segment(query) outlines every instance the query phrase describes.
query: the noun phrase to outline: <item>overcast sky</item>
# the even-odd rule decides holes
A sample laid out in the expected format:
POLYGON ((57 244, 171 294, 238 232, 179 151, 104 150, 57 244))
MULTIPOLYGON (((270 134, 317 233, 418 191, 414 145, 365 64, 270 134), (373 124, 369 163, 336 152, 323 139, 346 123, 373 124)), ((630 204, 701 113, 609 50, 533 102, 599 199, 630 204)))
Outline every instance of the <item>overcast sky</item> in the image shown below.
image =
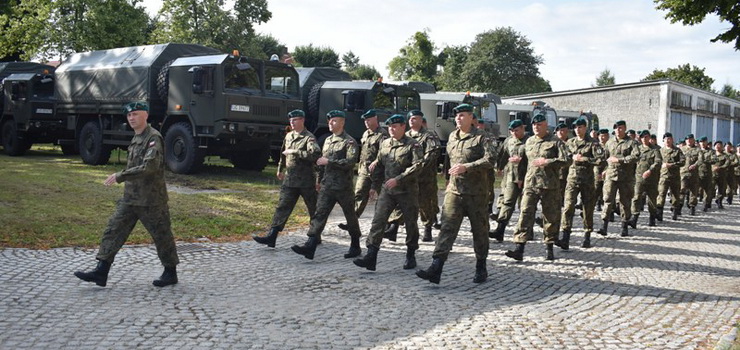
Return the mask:
MULTIPOLYGON (((310 44, 332 48, 341 55, 351 50, 360 58, 360 63, 371 65, 388 77, 387 64, 415 32, 428 29, 438 51, 447 45, 470 45, 477 34, 500 27, 511 27, 528 38, 532 43, 535 53, 545 59, 539 70, 555 91, 590 87, 599 73, 608 67, 619 83, 637 82, 657 68, 663 70, 687 63, 706 69, 704 73, 715 79, 714 88, 718 90, 727 82, 740 89, 740 53, 729 44, 709 42, 715 36, 729 27, 728 23, 720 23, 716 16, 709 17, 701 24, 689 27, 663 19, 665 13, 655 10, 653 0, 566 0, 562 1, 406 0, 383 1, 353 0, 330 1, 322 0, 268 0, 268 7, 272 14, 272 20, 255 28, 259 33, 270 34, 293 50, 297 46, 310 44)), ((158 10, 161 1, 144 0, 149 12, 158 10)))

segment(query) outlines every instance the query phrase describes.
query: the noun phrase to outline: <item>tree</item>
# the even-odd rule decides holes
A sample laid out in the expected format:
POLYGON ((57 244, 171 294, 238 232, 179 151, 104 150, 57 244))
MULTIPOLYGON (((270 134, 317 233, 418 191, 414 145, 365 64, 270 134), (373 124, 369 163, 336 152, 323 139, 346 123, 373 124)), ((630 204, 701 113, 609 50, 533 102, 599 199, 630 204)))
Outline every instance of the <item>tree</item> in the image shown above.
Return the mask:
POLYGON ((704 74, 705 68, 701 68, 688 64, 680 65, 676 68, 669 68, 664 71, 656 69, 650 74, 643 79, 642 81, 664 79, 670 79, 708 91, 712 91, 712 84, 714 83, 714 79, 704 74))
POLYGON ((724 84, 720 91, 718 93, 721 95, 731 98, 740 100, 740 91, 736 89, 731 85, 726 83, 727 84, 724 84))
POLYGON ((692 0, 654 0, 657 9, 669 11, 664 18, 670 19, 671 23, 675 23, 680 21, 683 25, 693 25, 701 23, 709 13, 717 15, 722 22, 729 22, 731 26, 728 30, 711 39, 712 42, 722 41, 720 42, 730 43, 734 41, 734 46, 736 50, 740 50, 740 6, 736 0, 704 0, 700 1, 692 0))
POLYGON ((249 42, 247 49, 242 53, 245 55, 261 59, 270 59, 273 55, 277 55, 282 58, 288 51, 287 46, 271 35, 267 34, 256 34, 249 42))
POLYGON ((607 68, 605 68, 596 78, 596 80, 594 84, 592 84, 592 87, 599 87, 603 86, 614 85, 615 83, 615 78, 611 71, 607 68))
POLYGON ((460 78, 468 84, 468 89, 473 91, 490 92, 505 96, 548 91, 552 90, 549 82, 541 77, 538 66, 543 63, 542 57, 535 54, 530 41, 524 36, 509 27, 490 30, 477 35, 475 40, 470 46, 469 52, 460 78))
POLYGON ((362 64, 357 64, 352 70, 348 71, 350 74, 353 80, 376 80, 382 76, 373 66, 362 64))
POLYGON ((304 67, 328 67, 341 68, 339 61, 339 56, 331 47, 314 47, 312 43, 306 46, 297 46, 293 54, 293 58, 304 67))
POLYGON ((394 79, 405 80, 421 81, 433 83, 437 72, 437 67, 438 61, 437 57, 433 52, 435 48, 434 44, 429 38, 428 29, 421 32, 417 32, 407 41, 407 45, 403 47, 399 50, 400 55, 393 58, 388 65, 389 73, 394 79))
POLYGON ((436 82, 438 87, 444 91, 463 91, 469 89, 469 85, 461 78, 464 66, 467 61, 468 53, 468 47, 464 45, 459 46, 449 46, 444 48, 438 56, 438 59, 442 67, 442 71, 437 77, 436 82))

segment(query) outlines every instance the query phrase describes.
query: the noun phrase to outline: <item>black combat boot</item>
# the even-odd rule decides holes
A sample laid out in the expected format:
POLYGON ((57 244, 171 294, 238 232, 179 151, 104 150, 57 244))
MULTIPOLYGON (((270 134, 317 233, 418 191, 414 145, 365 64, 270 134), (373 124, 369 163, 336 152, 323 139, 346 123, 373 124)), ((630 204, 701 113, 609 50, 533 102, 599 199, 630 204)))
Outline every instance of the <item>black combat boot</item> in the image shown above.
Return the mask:
POLYGON ((603 236, 607 236, 609 220, 603 220, 603 222, 602 227, 596 232, 599 234, 603 236))
POLYGON ((727 203, 728 205, 732 205, 733 198, 732 197, 728 197, 727 199, 727 203))
POLYGON ((596 209, 595 210, 599 212, 603 211, 602 210, 602 203, 601 201, 597 201, 596 209))
POLYGON ((628 225, 632 227, 632 228, 636 228, 637 222, 639 218, 639 214, 633 214, 631 218, 627 221, 628 225))
POLYGON ((628 231, 628 223, 626 222, 622 222, 621 238, 622 237, 627 237, 629 236, 628 231))
POLYGON ((384 232, 384 238, 385 238, 393 242, 396 242, 399 228, 399 223, 395 222, 391 222, 388 226, 384 232))
POLYGON ((415 257, 415 250, 408 248, 407 249, 406 258, 403 267, 406 270, 416 268, 417 264, 415 257))
POLYGON ((721 199, 718 199, 715 201, 717 205, 718 210, 719 209, 724 209, 724 207, 721 199))
POLYGON ((476 269, 473 281, 475 283, 481 283, 487 280, 488 275, 487 270, 486 263, 486 259, 478 259, 476 262, 476 269))
POLYGON ((615 214, 616 213, 612 212, 609 217, 609 222, 615 222, 615 214))
POLYGON ((424 233, 422 240, 424 242, 431 242, 433 241, 432 232, 432 227, 430 224, 429 226, 425 226, 424 233))
POLYGON ((649 221, 648 226, 652 227, 656 226, 656 215, 650 215, 649 217, 649 221))
POLYGON ((84 281, 89 282, 94 282, 97 286, 105 287, 107 283, 107 280, 111 265, 111 263, 103 260, 99 260, 97 266, 94 270, 88 272, 78 271, 74 273, 75 276, 84 281))
POLYGON ((562 233, 562 239, 556 241, 555 244, 563 250, 569 250, 569 240, 571 235, 571 231, 569 230, 563 230, 562 233))
POLYGON ((535 222, 540 228, 544 228, 544 222, 542 217, 535 217, 535 222))
POLYGON ((664 208, 662 207, 657 207, 657 212, 655 217, 658 221, 662 222, 663 220, 663 214, 664 208))
POLYGON ((678 220, 679 211, 680 210, 676 208, 672 208, 672 213, 671 220, 675 221, 678 220))
POLYGON ((497 221, 497 226, 495 230, 490 232, 489 233, 489 238, 493 238, 494 239, 498 242, 503 242, 504 238, 505 229, 508 223, 508 221, 497 221))
POLYGON ((706 203, 705 202, 702 210, 703 212, 707 212, 709 208, 709 205, 706 203))
POLYGON ((314 257, 315 251, 318 244, 317 241, 318 240, 316 236, 310 236, 306 242, 301 246, 295 245, 290 248, 296 253, 302 255, 306 258, 312 260, 314 257))
POLYGON ((435 215, 433 227, 436 229, 441 229, 441 223, 437 220, 436 215, 435 215))
POLYGON ((690 214, 691 216, 695 216, 696 214, 696 212, 695 207, 691 206, 693 207, 690 207, 690 214))
POLYGON ((176 269, 176 267, 165 267, 162 275, 158 279, 153 281, 153 285, 159 287, 163 287, 169 285, 173 285, 178 283, 178 279, 176 269))
POLYGON ((522 261, 523 259, 523 254, 525 246, 525 243, 517 243, 516 246, 515 250, 508 250, 505 254, 506 256, 518 261, 522 261))
POLYGON ((364 257, 353 260, 353 263, 357 266, 366 268, 367 270, 374 271, 376 270, 377 255, 380 248, 372 245, 368 245, 367 253, 364 257))
POLYGON ((280 228, 276 227, 272 227, 268 233, 264 236, 253 236, 253 240, 258 243, 267 245, 269 247, 274 248, 276 244, 276 240, 279 232, 280 232, 280 228))
POLYGON ((677 214, 678 216, 682 216, 682 211, 683 205, 679 206, 677 210, 677 214))
POLYGON ((584 239, 581 246, 583 248, 590 248, 591 246, 590 238, 591 234, 591 231, 586 231, 584 234, 584 239))
POLYGON ((345 223, 340 223, 336 226, 341 229, 345 231, 349 231, 349 228, 347 224, 345 223))
POLYGON ((526 234, 526 240, 529 241, 534 240, 534 233, 533 226, 532 226, 528 228, 526 234))
POLYGON ((351 237, 351 244, 349 249, 347 253, 345 255, 344 253, 344 258, 351 258, 356 257, 361 255, 360 239, 360 235, 351 237))
POLYGON ((444 261, 440 258, 434 258, 432 263, 427 270, 417 270, 416 275, 419 277, 432 283, 439 284, 441 277, 442 269, 443 271, 444 261))
POLYGON ((547 244, 546 245, 546 257, 545 259, 549 261, 554 261, 555 259, 553 249, 553 243, 549 243, 547 244))

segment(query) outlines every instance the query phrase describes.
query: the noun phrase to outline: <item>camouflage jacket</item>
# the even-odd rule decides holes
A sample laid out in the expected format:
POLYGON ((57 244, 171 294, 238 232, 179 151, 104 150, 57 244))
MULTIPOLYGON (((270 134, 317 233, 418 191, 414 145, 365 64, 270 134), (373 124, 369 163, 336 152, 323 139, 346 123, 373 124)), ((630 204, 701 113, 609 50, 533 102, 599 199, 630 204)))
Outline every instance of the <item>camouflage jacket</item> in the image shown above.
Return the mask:
POLYGON ((143 132, 134 136, 128 148, 128 156, 126 169, 115 174, 117 183, 125 182, 122 203, 137 206, 153 206, 167 204, 168 196, 164 176, 163 138, 161 134, 151 126, 147 126, 143 132))
POLYGON ((398 181, 398 185, 392 189, 388 190, 389 194, 414 193, 418 193, 418 177, 423 167, 424 155, 422 146, 414 139, 406 135, 399 140, 390 137, 382 142, 378 153, 376 166, 373 173, 373 188, 379 193, 384 182, 392 178, 398 181))
POLYGON ((441 150, 441 143, 436 135, 425 128, 421 128, 419 133, 409 129, 406 133, 406 136, 410 137, 417 141, 422 148, 423 156, 423 164, 421 172, 419 175, 419 181, 428 181, 433 178, 436 182, 437 167, 441 150))
POLYGON ((525 135, 521 140, 510 135, 502 143, 497 159, 497 170, 503 170, 503 176, 502 181, 513 182, 523 181, 526 175, 528 162, 524 145, 529 137, 525 135), (511 163, 507 160, 513 156, 518 156, 523 159, 518 163, 511 163))
POLYGON ((547 189, 554 189, 556 190, 560 188, 559 173, 560 168, 568 163, 566 146, 561 140, 548 132, 542 139, 535 135, 528 138, 525 147, 528 163, 527 172, 524 181, 524 188, 547 189), (536 158, 544 158, 548 161, 547 165, 540 167, 534 165, 533 163, 536 158))
POLYGON ((680 170, 681 176, 683 178, 698 176, 700 166, 703 162, 704 155, 699 146, 691 147, 687 145, 680 148, 684 156, 685 161, 680 170), (690 171, 690 166, 695 165, 694 169, 690 171))
POLYGON ((649 170, 651 173, 649 177, 644 181, 657 182, 659 179, 663 161, 661 153, 661 147, 654 145, 644 146, 646 145, 639 145, 639 158, 636 165, 635 174, 635 178, 639 181, 643 181, 642 174, 649 170))
POLYGON ((281 154, 277 169, 277 173, 284 173, 283 186, 299 188, 312 187, 316 185, 316 168, 315 161, 321 156, 321 151, 314 135, 306 129, 299 133, 294 131, 289 132, 285 137, 281 148, 281 154), (287 155, 282 154, 286 150, 295 150, 299 152, 287 155))
POLYGON ((736 153, 735 156, 738 162, 738 164, 735 168, 734 174, 738 176, 740 176, 740 153, 736 153))
POLYGON ((319 166, 319 176, 322 189, 337 190, 345 190, 352 189, 353 185, 353 173, 354 167, 357 161, 358 149, 357 142, 344 131, 338 135, 332 134, 325 140, 322 151, 322 157, 328 158, 328 164, 324 166, 319 166))
POLYGON ((613 156, 620 161, 616 163, 608 163, 606 169, 606 175, 605 180, 618 181, 632 181, 635 174, 635 165, 639 157, 639 149, 636 143, 627 136, 621 140, 616 137, 610 138, 605 145, 605 155, 607 159, 613 156))
POLYGON ((558 177, 561 182, 561 184, 566 180, 568 179, 569 171, 572 164, 573 163, 572 158, 573 153, 571 153, 569 148, 567 146, 567 142, 574 138, 568 138, 568 139, 564 141, 560 140, 566 145, 565 150, 566 148, 566 155, 567 163, 561 166, 559 170, 559 177, 558 177))
POLYGON ((579 154, 583 157, 581 161, 572 160, 572 164, 568 168, 568 182, 579 184, 592 183, 594 180, 595 173, 594 169, 600 164, 605 161, 604 155, 604 151, 599 142, 586 135, 586 137, 582 140, 577 137, 571 138, 565 143, 566 149, 570 158, 579 154))
POLYGON ((699 176, 705 178, 712 175, 712 165, 717 163, 719 160, 716 155, 714 149, 702 149, 701 152, 703 156, 702 159, 703 161, 700 163, 698 173, 699 171, 699 176))
POLYGON ((447 186, 446 191, 456 194, 479 195, 486 195, 489 191, 489 187, 488 177, 495 161, 494 154, 493 143, 487 137, 484 132, 473 127, 469 133, 464 133, 458 129, 452 132, 449 137, 446 149, 450 165, 453 166, 460 164, 464 165, 467 169, 466 173, 455 175, 451 175, 447 186))
POLYGON ((381 142, 389 137, 387 129, 378 126, 378 127, 375 131, 367 130, 363 133, 360 143, 361 143, 360 157, 358 164, 358 175, 370 175, 368 167, 376 158, 380 147, 381 142))
POLYGON ((671 148, 667 147, 660 148, 660 151, 664 166, 661 167, 660 174, 660 178, 667 178, 676 179, 680 178, 681 174, 681 167, 683 167, 686 161, 686 158, 682 150, 675 146, 671 148), (665 166, 667 164, 673 164, 669 167, 665 166))
POLYGON ((735 175, 737 171, 738 165, 740 165, 740 160, 735 153, 729 153, 725 152, 726 156, 727 154, 728 162, 727 175, 729 176, 733 176, 735 175))
POLYGON ((715 155, 717 162, 713 165, 712 170, 712 175, 716 178, 725 176, 730 165, 731 161, 727 153, 726 152, 716 153, 715 151, 715 155))
POLYGON ((605 145, 600 142, 599 143, 600 148, 601 146, 602 154, 602 158, 603 158, 601 162, 593 167, 595 178, 596 181, 603 182, 604 178, 599 179, 599 176, 604 173, 606 169, 608 164, 606 161, 607 155, 606 157, 605 145))

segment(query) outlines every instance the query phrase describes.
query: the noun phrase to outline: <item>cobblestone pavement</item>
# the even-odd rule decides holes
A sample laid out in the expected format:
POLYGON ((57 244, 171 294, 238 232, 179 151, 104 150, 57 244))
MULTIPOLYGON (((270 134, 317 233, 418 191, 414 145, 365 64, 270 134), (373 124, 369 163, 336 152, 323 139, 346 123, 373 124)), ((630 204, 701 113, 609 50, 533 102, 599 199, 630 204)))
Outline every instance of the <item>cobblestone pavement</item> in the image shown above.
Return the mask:
MULTIPOLYGON (((679 222, 667 220, 658 227, 648 228, 643 217, 632 238, 618 238, 619 225, 613 225, 608 239, 596 235, 591 249, 581 249, 582 231, 575 231, 570 252, 556 251, 557 261, 545 261, 542 241, 528 243, 524 262, 516 263, 502 254, 512 247, 509 227, 505 244, 492 243, 488 261, 489 281, 479 285, 472 283, 475 261, 469 227, 465 222, 438 286, 417 278, 412 270, 402 270, 405 248, 402 243, 383 242, 376 272, 368 272, 342 257, 348 246, 347 234, 335 226, 344 219, 334 215, 312 262, 290 251, 290 246, 305 241, 305 229, 281 235, 274 250, 250 241, 223 244, 201 243, 180 243, 179 285, 157 288, 150 283, 162 272, 153 246, 127 246, 119 253, 105 289, 80 281, 71 273, 94 266, 94 250, 69 248, 48 250, 0 249, 0 349, 233 349, 431 349, 710 349, 740 321, 740 205, 732 205, 726 210, 681 217, 679 222)), ((431 261, 432 243, 420 243, 419 268, 426 268, 431 261)), ((367 212, 360 221, 366 235, 371 216, 367 212)))

